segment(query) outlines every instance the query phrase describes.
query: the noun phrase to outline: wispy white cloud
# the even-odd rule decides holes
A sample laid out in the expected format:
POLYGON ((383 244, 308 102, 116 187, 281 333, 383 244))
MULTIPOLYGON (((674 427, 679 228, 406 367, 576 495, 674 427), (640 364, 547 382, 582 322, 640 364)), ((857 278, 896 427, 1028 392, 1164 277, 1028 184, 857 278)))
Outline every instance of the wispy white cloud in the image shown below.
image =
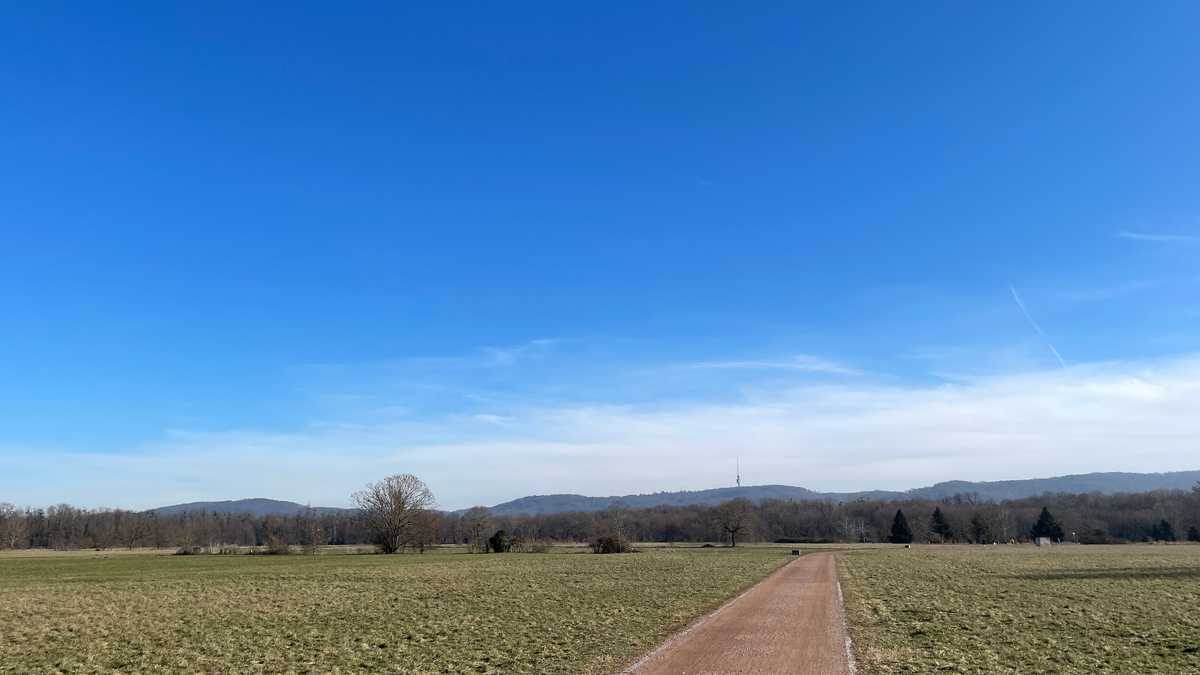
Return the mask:
POLYGON ((903 489, 952 478, 1001 479, 1107 470, 1150 471, 1197 469, 1195 441, 1200 431, 1200 358, 1144 363, 1077 364, 1073 381, 1051 372, 988 377, 948 386, 889 386, 866 380, 755 391, 732 403, 582 404, 511 406, 489 419, 455 416, 420 423, 314 424, 302 432, 287 434, 253 432, 205 433, 178 432, 126 454, 77 454, 59 449, 0 448, 0 501, 45 504, 66 500, 89 506, 149 507, 181 501, 262 496, 343 506, 351 492, 381 475, 404 471, 425 477, 446 508, 498 502, 526 494, 557 492, 610 494, 713 487, 732 483, 734 458, 741 457, 743 481, 752 484, 785 483, 826 490, 903 489))
POLYGON ((1142 233, 1137 233, 1122 231, 1117 236, 1124 238, 1136 240, 1160 243, 1193 245, 1200 244, 1200 237, 1187 235, 1152 234, 1142 233))
POLYGON ((513 367, 519 365, 522 361, 544 355, 554 344, 555 340, 545 339, 537 339, 516 347, 504 348, 484 348, 484 352, 488 355, 488 365, 496 367, 513 367))
POLYGON ((833 361, 810 355, 798 355, 789 360, 779 361, 767 361, 759 360, 704 362, 700 363, 686 364, 679 367, 688 370, 717 369, 775 369, 843 374, 860 374, 858 370, 833 361))
POLYGON ((476 414, 472 418, 494 425, 503 425, 511 421, 511 418, 497 415, 487 414, 476 414))
POLYGON ((1014 288, 1010 283, 1010 290, 1014 298, 1022 311, 1024 315, 1046 344, 1069 376, 1071 375, 1071 371, 1055 347, 1049 341, 1044 332, 1032 317, 1014 288))

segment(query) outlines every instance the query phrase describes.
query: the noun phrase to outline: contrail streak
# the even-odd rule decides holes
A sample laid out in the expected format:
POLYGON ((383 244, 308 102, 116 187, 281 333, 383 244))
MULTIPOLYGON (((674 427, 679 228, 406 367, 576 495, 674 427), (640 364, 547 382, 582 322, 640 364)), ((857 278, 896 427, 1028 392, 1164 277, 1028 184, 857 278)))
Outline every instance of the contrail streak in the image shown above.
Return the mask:
POLYGON ((1013 286, 1009 284, 1010 290, 1019 306, 1029 322, 1043 339, 1045 343, 1053 353, 1069 376, 1073 379, 1073 375, 1065 362, 1053 345, 1049 341, 1044 332, 1034 320, 1023 303, 1013 286))

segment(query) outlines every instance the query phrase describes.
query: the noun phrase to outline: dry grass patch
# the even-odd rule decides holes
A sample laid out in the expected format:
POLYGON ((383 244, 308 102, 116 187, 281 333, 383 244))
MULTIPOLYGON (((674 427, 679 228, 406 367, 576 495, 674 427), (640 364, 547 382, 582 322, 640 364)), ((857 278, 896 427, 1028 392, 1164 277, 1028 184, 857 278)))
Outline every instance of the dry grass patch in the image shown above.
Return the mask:
POLYGON ((256 557, 0 557, 0 673, 358 673, 608 673, 792 559, 782 549, 746 547, 733 550, 661 549, 630 555, 549 554, 256 557))
POLYGON ((1058 673, 1200 673, 1200 546, 1056 547, 1048 550, 1029 547, 917 547, 911 550, 895 549, 843 553, 837 558, 856 655, 864 673, 1019 673, 1025 675, 1058 673))

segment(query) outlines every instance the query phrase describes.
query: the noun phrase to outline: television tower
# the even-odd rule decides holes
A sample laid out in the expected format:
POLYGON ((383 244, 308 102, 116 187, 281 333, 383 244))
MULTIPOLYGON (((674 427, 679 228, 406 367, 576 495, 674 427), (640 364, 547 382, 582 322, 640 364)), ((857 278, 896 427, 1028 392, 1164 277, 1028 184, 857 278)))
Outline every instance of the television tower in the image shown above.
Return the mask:
POLYGON ((740 489, 740 457, 736 461, 736 468, 737 472, 736 476, 736 484, 740 489))

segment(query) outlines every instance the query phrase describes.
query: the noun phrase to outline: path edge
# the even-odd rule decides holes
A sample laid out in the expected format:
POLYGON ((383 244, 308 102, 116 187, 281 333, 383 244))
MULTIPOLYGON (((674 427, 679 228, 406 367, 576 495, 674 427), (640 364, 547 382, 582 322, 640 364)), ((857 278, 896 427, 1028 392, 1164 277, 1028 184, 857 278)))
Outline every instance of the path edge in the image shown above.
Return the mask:
POLYGON ((847 659, 847 666, 850 675, 857 675, 857 667, 852 648, 852 640, 848 625, 848 620, 840 578, 840 574, 837 570, 837 554, 834 555, 835 573, 837 577, 837 586, 838 600, 841 611, 842 627, 844 638, 844 642, 847 659))

